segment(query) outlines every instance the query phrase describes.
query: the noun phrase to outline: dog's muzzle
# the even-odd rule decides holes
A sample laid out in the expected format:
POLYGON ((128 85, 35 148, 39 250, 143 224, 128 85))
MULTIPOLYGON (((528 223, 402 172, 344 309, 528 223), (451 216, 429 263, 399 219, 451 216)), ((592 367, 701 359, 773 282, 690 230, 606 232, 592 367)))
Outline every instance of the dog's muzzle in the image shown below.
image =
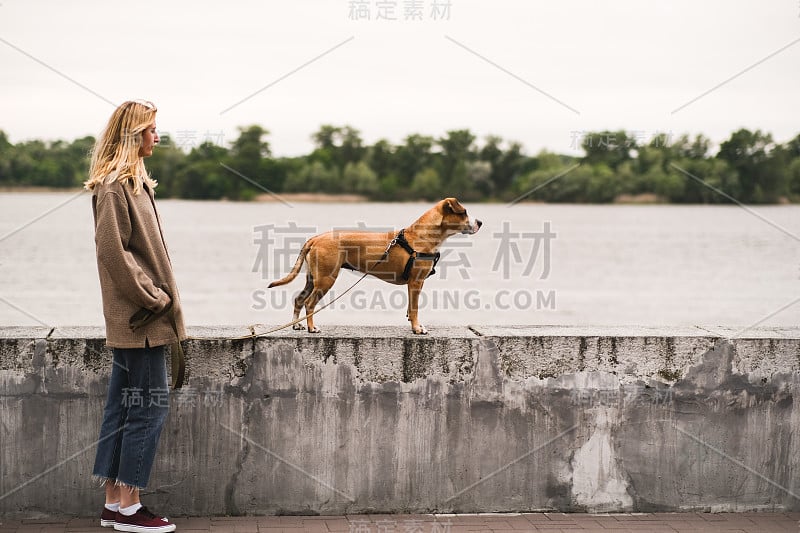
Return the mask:
POLYGON ((471 225, 467 228, 462 231, 463 234, 473 234, 477 232, 480 228, 482 225, 482 221, 475 219, 475 224, 471 225))

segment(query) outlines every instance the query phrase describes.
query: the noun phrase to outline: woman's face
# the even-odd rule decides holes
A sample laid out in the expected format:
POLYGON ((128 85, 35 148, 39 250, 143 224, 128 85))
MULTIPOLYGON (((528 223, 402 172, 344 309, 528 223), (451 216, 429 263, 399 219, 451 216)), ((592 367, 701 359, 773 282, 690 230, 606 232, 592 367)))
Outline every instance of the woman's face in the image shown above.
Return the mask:
POLYGON ((140 147, 138 155, 141 157, 148 157, 152 155, 154 146, 160 141, 156 129, 155 121, 142 132, 142 144, 140 147))

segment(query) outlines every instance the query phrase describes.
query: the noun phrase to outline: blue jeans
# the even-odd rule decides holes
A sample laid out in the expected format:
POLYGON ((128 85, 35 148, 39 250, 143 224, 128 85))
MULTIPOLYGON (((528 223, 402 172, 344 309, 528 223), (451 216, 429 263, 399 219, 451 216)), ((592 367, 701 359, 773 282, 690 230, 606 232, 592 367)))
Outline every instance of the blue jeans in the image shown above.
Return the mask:
POLYGON ((106 404, 101 427, 93 474, 95 478, 134 488, 145 488, 148 482, 162 428, 169 409, 169 400, 164 345, 155 348, 113 349, 113 363, 106 404))

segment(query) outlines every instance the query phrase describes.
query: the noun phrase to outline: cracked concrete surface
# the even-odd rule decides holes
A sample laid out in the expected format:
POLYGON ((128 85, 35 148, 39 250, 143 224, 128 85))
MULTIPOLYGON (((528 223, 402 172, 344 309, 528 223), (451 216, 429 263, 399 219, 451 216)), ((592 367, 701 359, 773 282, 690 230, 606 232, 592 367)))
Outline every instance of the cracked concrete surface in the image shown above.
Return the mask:
MULTIPOLYGON (((159 510, 172 515, 476 512, 544 510, 606 512, 800 510, 800 378, 800 328, 756 329, 734 339, 723 328, 673 328, 503 327, 441 328, 422 338, 397 328, 332 327, 318 336, 291 330, 256 339, 234 338, 250 334, 248 327, 195 328, 186 344, 188 385, 171 395, 171 409, 148 491, 158 494, 159 510)), ((0 517, 37 517, 53 512, 94 515, 99 492, 90 477, 111 360, 100 328, 0 328, 0 517)))

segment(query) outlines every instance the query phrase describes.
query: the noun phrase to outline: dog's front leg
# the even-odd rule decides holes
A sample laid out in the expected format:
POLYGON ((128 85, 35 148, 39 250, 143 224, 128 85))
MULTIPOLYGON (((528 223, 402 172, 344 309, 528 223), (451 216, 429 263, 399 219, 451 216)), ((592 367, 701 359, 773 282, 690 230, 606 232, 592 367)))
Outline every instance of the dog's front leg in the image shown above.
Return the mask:
POLYGON ((408 319, 411 323, 412 330, 414 334, 426 334, 428 333, 424 326, 419 323, 418 316, 418 307, 419 297, 424 281, 409 281, 408 286, 408 309, 407 313, 408 319))

